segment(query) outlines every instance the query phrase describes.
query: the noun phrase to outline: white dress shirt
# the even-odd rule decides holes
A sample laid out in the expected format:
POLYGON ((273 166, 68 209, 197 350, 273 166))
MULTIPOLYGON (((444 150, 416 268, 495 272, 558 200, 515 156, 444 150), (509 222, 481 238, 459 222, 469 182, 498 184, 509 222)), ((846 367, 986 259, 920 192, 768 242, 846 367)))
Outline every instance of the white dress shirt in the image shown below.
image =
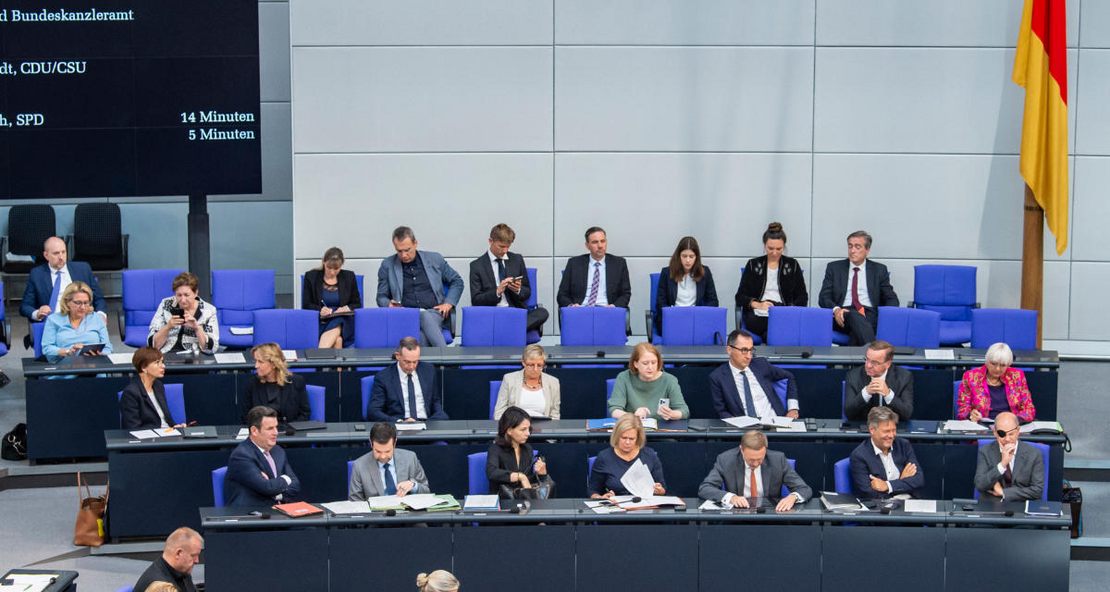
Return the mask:
MULTIPOLYGON (((767 395, 749 366, 743 370, 739 370, 729 362, 729 364, 740 400, 742 405, 746 405, 744 394, 744 387, 742 375, 747 375, 753 401, 756 408, 756 414, 753 415, 752 410, 744 409, 747 416, 759 418, 777 415, 767 395)), ((798 402, 793 399, 787 399, 787 411, 799 408, 798 402)))
POLYGON ((606 263, 604 257, 600 262, 590 257, 588 259, 588 272, 585 292, 581 304, 586 306, 589 301, 590 291, 595 274, 600 274, 595 306, 608 306, 606 283, 606 263), (595 266, 596 263, 600 263, 600 267, 595 266))
POLYGON ((696 302, 697 292, 696 282, 692 279, 690 275, 686 274, 679 282, 676 282, 677 289, 675 305, 685 307, 694 306, 696 302))
MULTIPOLYGON (((57 301, 45 303, 51 307, 51 312, 58 312, 60 309, 60 304, 64 290, 73 281, 68 270, 68 265, 67 265, 58 270, 48 266, 49 274, 49 284, 52 292, 57 275, 57 272, 61 271, 61 279, 57 301)), ((35 321, 39 321, 43 319, 37 310, 31 315, 35 321)))
POLYGON ((884 454, 879 447, 872 442, 873 450, 882 462, 884 468, 886 480, 887 494, 893 493, 890 481, 897 480, 900 476, 900 472, 893 460, 892 455, 892 450, 884 454))
MULTIPOLYGON (((744 481, 742 489, 743 497, 750 498, 754 497, 751 490, 752 480, 752 469, 746 463, 741 466, 744 481)), ((762 464, 755 469, 755 477, 760 489, 759 491, 760 497, 769 498, 768 492, 762 490, 764 481, 762 478, 762 464)), ((729 505, 734 494, 730 492, 726 492, 721 500, 724 505, 729 505)), ((798 503, 804 503, 804 498, 796 492, 790 492, 796 499, 798 503)), ((773 496, 777 496, 777 491, 773 496)))
POLYGON ((866 270, 867 260, 857 266, 849 261, 847 288, 841 307, 850 309, 852 304, 852 283, 853 269, 859 267, 859 277, 858 284, 859 300, 861 305, 868 308, 872 308, 872 302, 867 288, 866 275, 866 270))
POLYGON ((415 370, 411 373, 415 390, 415 397, 417 408, 415 415, 409 408, 408 395, 408 375, 401 368, 399 364, 397 367, 400 379, 402 391, 402 401, 404 408, 404 418, 427 419, 426 408, 419 376, 415 370))
MULTIPOLYGON (((499 271, 497 262, 499 258, 495 256, 492 252, 487 251, 493 273, 494 280, 499 283, 498 275, 499 271)), ((510 305, 503 291, 496 306, 503 307, 511 306, 510 305)), ((508 259, 506 257, 501 259, 507 267, 508 259)))
MULTIPOLYGON (((882 405, 889 406, 894 397, 894 391, 888 386, 888 392, 884 395, 881 396, 882 405)), ((872 393, 867 392, 867 384, 861 389, 860 394, 865 402, 870 402, 873 395, 872 393)), ((885 382, 888 372, 888 370, 878 377, 877 377, 885 382)))
POLYGON ((155 395, 153 391, 146 391, 147 396, 157 413, 161 422, 160 427, 162 428, 166 428, 170 427, 165 416, 163 415, 163 411, 158 403, 155 395))
MULTIPOLYGON (((396 470, 395 456, 388 461, 386 461, 389 465, 388 471, 393 479, 395 487, 401 482, 398 477, 396 470)), ((386 481, 385 474, 387 470, 384 463, 380 461, 376 461, 379 469, 379 474, 383 488, 383 494, 386 481)), ((418 493, 419 485, 415 480, 412 480, 413 487, 407 493, 418 493)))

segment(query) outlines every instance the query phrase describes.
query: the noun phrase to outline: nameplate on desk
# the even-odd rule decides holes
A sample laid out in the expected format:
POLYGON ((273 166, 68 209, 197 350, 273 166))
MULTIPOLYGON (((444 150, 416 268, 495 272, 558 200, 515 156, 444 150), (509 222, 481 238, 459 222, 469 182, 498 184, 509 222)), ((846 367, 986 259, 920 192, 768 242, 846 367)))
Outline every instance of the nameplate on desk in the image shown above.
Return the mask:
POLYGON ((346 435, 334 432, 320 431, 308 431, 305 435, 306 438, 315 438, 336 437, 346 435))

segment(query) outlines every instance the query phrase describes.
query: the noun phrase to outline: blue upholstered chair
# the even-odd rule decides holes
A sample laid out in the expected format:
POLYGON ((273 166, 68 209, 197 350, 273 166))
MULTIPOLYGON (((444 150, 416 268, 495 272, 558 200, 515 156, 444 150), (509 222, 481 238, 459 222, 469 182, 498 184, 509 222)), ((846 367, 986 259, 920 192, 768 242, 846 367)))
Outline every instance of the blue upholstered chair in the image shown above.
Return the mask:
POLYGON ((11 328, 10 323, 7 319, 5 310, 6 304, 3 297, 4 293, 4 283, 0 279, 0 331, 3 331, 0 335, 0 356, 6 355, 10 349, 11 328))
POLYGON ((173 295, 172 284, 174 278, 184 270, 178 269, 147 269, 143 270, 123 270, 122 275, 122 311, 119 317, 121 335, 125 344, 137 348, 146 345, 150 322, 161 300, 173 295))
POLYGON ((1014 309, 983 309, 972 310, 972 323, 971 348, 984 349, 997 342, 1004 342, 1013 350, 1037 350, 1037 312, 1032 310, 1014 309))
POLYGON ((228 468, 226 465, 211 471, 211 476, 214 501, 214 507, 220 508, 225 506, 224 485, 228 468))
MULTIPOLYGON (((537 268, 528 267, 526 270, 531 288, 531 292, 526 303, 527 310, 531 311, 539 306, 538 298, 537 279, 537 268)), ((542 337, 539 330, 528 330, 526 334, 526 344, 538 343, 542 337)))
POLYGON ((728 335, 727 322, 727 309, 718 307, 696 307, 666 307, 662 310, 663 320, 663 330, 661 343, 668 345, 724 345, 728 335))
POLYGON ((322 422, 326 421, 326 408, 325 387, 318 385, 306 385, 306 389, 311 410, 309 420, 316 421, 322 422))
MULTIPOLYGON (((1032 446, 1038 450, 1042 456, 1043 466, 1043 479, 1044 485, 1040 500, 1047 501, 1048 497, 1049 481, 1049 446, 1045 444, 1030 442, 1023 442, 1023 444, 1032 446)), ((978 449, 981 449, 995 441, 994 439, 978 439, 978 449)), ((974 495, 974 499, 979 499, 980 495, 980 491, 975 488, 974 495)))
POLYGON ((836 493, 843 494, 853 494, 850 473, 850 458, 845 458, 838 461, 834 464, 834 488, 836 493))
POLYGON ((888 341, 895 346, 903 346, 934 349, 940 346, 940 313, 929 310, 883 306, 878 308, 878 322, 877 339, 888 341))
MULTIPOLYGON (((43 358, 42 347, 42 337, 45 325, 45 322, 30 322, 31 329, 34 358, 43 358)), ((144 342, 145 340, 145 332, 144 334, 144 342)))
MULTIPOLYGON (((170 415, 166 422, 172 425, 179 424, 187 422, 183 390, 183 384, 179 383, 164 383, 166 401, 170 415)), ((117 392, 117 403, 122 399, 122 390, 117 392)))
POLYGON ((357 460, 348 460, 347 463, 347 486, 349 492, 350 488, 351 479, 353 472, 353 468, 357 460))
MULTIPOLYGON (((735 324, 736 327, 742 329, 747 330, 746 324, 743 318, 743 306, 735 306, 734 310, 735 324)), ((753 345, 761 345, 763 342, 760 336, 753 334, 753 345)), ((746 265, 741 265, 739 277, 742 279, 746 265)))
POLYGON ((649 308, 645 312, 645 321, 646 333, 650 342, 659 345, 663 344, 663 337, 658 326, 654 322, 656 313, 658 313, 657 301, 658 289, 658 281, 661 274, 657 272, 649 274, 649 291, 650 295, 649 308))
POLYGON ((589 479, 597 457, 595 456, 590 456, 587 460, 587 471, 586 476, 587 490, 589 485, 589 479))
POLYGON ((253 327, 253 310, 275 309, 274 271, 269 269, 257 270, 222 270, 212 271, 212 303, 216 306, 219 324, 219 343, 227 347, 243 349, 251 347, 253 343, 253 334, 237 335, 230 332, 231 327, 253 327))
POLYGON ((361 401, 361 406, 362 416, 364 420, 368 420, 368 407, 370 400, 375 376, 367 376, 360 379, 361 401))
POLYGON ((616 379, 612 378, 606 380, 606 402, 610 399, 613 391, 616 379))
POLYGON ((526 343, 527 310, 513 307, 470 306, 462 308, 462 346, 480 347, 485 346, 500 346, 523 347, 526 343))
POLYGON ((403 337, 411 336, 420 339, 420 325, 419 310, 411 308, 363 308, 355 311, 354 342, 357 348, 394 348, 403 337))
POLYGON ((956 420, 958 411, 958 406, 959 390, 962 380, 958 380, 953 382, 952 407, 952 414, 951 418, 956 420))
POLYGON ((618 307, 605 307, 583 306, 581 307, 565 307, 560 309, 561 319, 561 328, 560 343, 564 346, 590 346, 625 345, 627 341, 626 327, 627 317, 626 309, 618 307))
POLYGON ((319 343, 319 316, 316 311, 299 309, 274 309, 270 310, 257 310, 253 312, 254 322, 254 330, 253 341, 255 345, 271 342, 277 343, 282 349, 299 350, 316 348, 319 343))
POLYGON ((785 306, 781 307, 772 307, 769 312, 767 345, 800 346, 829 346, 833 344, 832 313, 831 309, 804 307, 785 306))
POLYGON ((500 380, 496 380, 492 381, 489 381, 489 419, 493 420, 495 412, 497 398, 502 381, 500 380))
POLYGON ((484 495, 489 494, 489 483, 485 471, 488 453, 486 452, 480 452, 467 455, 468 469, 468 494, 473 495, 484 495))
POLYGON ((940 313, 939 334, 940 344, 944 346, 954 346, 969 342, 971 338, 972 310, 979 306, 976 300, 976 280, 977 268, 973 266, 939 265, 917 265, 915 269, 914 299, 909 306, 940 313))
POLYGON ((133 587, 131 586, 125 586, 119 589, 115 592, 133 592, 133 587))

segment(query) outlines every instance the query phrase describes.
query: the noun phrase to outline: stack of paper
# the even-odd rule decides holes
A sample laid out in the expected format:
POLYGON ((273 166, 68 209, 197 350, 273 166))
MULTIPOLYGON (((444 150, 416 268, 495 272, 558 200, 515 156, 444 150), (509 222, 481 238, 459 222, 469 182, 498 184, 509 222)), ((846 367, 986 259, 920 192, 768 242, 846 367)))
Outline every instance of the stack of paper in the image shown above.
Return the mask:
POLYGON ((934 500, 928 500, 910 499, 904 501, 904 511, 911 513, 937 513, 937 502, 934 500))
POLYGON ((721 420, 731 425, 738 428, 758 427, 761 424, 759 419, 747 416, 740 416, 727 418, 721 420))
POLYGON ((146 439, 182 435, 176 428, 155 428, 157 429, 136 430, 129 433, 134 437, 140 439, 146 439))
POLYGON ((399 422, 395 424, 397 431, 421 431, 427 429, 427 424, 424 422, 399 422))
POLYGON ((117 365, 126 364, 130 365, 132 361, 133 353, 109 353, 108 357, 112 364, 117 365))
POLYGON ((623 475, 620 480, 621 484, 634 496, 644 498, 654 495, 654 479, 646 466, 641 460, 637 459, 629 469, 623 475))
POLYGON ((283 349, 282 352, 284 359, 288 362, 297 361, 296 350, 287 350, 283 349))
POLYGON ((618 513, 626 511, 617 505, 607 500, 588 500, 583 503, 595 513, 601 514, 618 513))
POLYGON ((345 515, 367 513, 370 509, 366 501, 352 501, 345 500, 319 504, 333 514, 338 515, 345 515))
POLYGON ((1040 431, 1056 433, 1063 433, 1063 428, 1061 423, 1057 421, 1033 421, 1020 427, 1020 433, 1031 433, 1035 431, 1040 431))
POLYGON ((242 352, 231 352, 229 353, 215 353, 214 356, 215 361, 219 364, 238 364, 245 363, 245 359, 242 352))
POLYGON ((500 508, 498 495, 467 495, 464 500, 464 509, 468 511, 498 511, 500 508))
POLYGON ((928 360, 955 360, 955 351, 951 349, 924 349, 924 357, 928 360))
POLYGON ((975 422, 967 420, 948 420, 943 425, 943 430, 951 432, 969 432, 988 431, 988 428, 975 422))

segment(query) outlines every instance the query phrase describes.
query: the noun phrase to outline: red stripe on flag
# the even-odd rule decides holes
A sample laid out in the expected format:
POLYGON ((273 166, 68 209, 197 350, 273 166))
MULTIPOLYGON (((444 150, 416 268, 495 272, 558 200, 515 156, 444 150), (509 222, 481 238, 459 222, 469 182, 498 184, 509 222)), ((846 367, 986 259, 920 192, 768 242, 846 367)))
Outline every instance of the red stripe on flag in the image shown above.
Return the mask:
POLYGON ((1050 76, 1055 79, 1060 89, 1061 99, 1067 105, 1067 87, 1066 0, 1033 0, 1032 12, 1030 26, 1032 33, 1040 39, 1048 56, 1048 63, 1050 76))

